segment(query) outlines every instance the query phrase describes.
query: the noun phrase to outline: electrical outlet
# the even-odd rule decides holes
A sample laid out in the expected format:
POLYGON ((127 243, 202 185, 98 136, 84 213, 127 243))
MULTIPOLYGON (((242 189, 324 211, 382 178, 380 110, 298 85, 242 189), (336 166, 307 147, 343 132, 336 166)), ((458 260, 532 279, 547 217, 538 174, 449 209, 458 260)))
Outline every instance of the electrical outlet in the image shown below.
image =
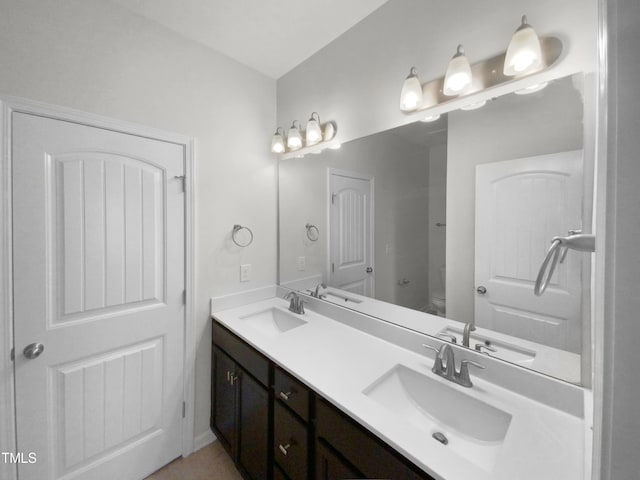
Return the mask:
POLYGON ((240 266, 240 281, 242 282, 246 282, 250 281, 251 277, 251 264, 245 264, 240 266))
POLYGON ((299 256, 298 259, 298 271, 304 271, 306 268, 306 257, 304 256, 299 256))

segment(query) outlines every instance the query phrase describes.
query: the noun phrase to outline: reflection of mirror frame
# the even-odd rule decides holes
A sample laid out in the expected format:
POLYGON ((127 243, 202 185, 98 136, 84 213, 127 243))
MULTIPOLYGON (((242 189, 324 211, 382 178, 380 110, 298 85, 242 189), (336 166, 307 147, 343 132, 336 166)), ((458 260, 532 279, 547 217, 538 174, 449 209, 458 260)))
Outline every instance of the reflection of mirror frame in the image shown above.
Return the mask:
MULTIPOLYGON (((334 292, 335 303, 345 306, 353 308, 358 311, 364 313, 383 319, 380 313, 380 308, 372 308, 368 309, 366 308, 367 298, 363 298, 357 295, 346 292, 334 292)), ((420 330, 419 325, 424 324, 424 320, 423 313, 417 312, 400 307, 395 308, 399 308, 397 318, 402 318, 403 320, 399 323, 403 323, 406 326, 420 330)), ((443 319, 443 323, 439 325, 438 329, 434 329, 430 334, 435 335, 451 327, 457 328, 456 325, 462 325, 454 320, 452 325, 443 319)), ((316 285, 304 286, 298 286, 287 283, 285 278, 281 277, 281 285, 302 290, 312 287, 316 285)), ((502 342, 507 345, 509 344, 509 336, 494 336, 494 341, 502 342)), ((307 277, 308 282, 313 282, 317 280, 318 282, 322 281, 322 276, 314 277, 307 277)), ((472 334, 471 338, 486 336, 484 332, 480 331, 472 334)), ((524 345, 519 349, 526 352, 532 350, 531 345, 524 345)), ((580 74, 575 78, 573 80, 580 85, 581 74, 580 74)), ((585 214, 588 214, 591 210, 592 206, 588 205, 585 209, 585 214)), ((585 175, 592 177, 593 172, 592 171, 593 166, 590 166, 591 172, 585 172, 585 175)), ((444 219, 440 218, 437 221, 450 225, 449 219, 447 218, 446 222, 441 221, 444 219)), ((535 98, 544 93, 537 93, 527 98, 535 98)), ((512 348, 514 351, 515 358, 520 358, 516 352, 517 348, 512 348)), ((580 379, 570 379, 575 383, 579 383, 580 379)), ((525 360, 519 364, 522 366, 527 366, 525 360)), ((545 370, 538 370, 548 374, 553 373, 545 370)), ((582 263, 587 264, 589 263, 588 258, 582 263)), ((589 369, 585 367, 584 371, 588 374, 589 369)), ((344 144, 344 149, 348 148, 349 144, 344 144)), ((387 317, 387 321, 393 321, 397 319, 391 319, 387 317)), ((472 341, 471 348, 475 348, 475 344, 472 341)), ((466 112, 462 112, 458 115, 466 115, 466 112)), ((332 297, 330 288, 329 297, 332 297)), ((590 144, 585 147, 590 148, 590 144)), ((281 268, 280 273, 284 272, 281 268)), ((586 362, 590 361, 587 357, 586 362)), ((336 153, 332 153, 332 155, 336 155, 336 153)), ((281 219, 284 217, 281 214, 281 219)), ((435 321, 433 317, 430 318, 435 321)), ((580 131, 582 132, 582 126, 580 131)), ((379 133, 385 133, 384 131, 379 133)), ((555 375, 561 377, 561 375, 555 375)))

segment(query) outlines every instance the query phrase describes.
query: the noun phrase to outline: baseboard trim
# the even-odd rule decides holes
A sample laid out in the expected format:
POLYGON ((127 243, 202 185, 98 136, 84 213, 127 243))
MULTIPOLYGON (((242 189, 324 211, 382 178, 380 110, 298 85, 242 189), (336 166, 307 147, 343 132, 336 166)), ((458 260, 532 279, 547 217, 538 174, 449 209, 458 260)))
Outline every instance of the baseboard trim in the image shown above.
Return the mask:
POLYGON ((216 437, 210 429, 201 434, 197 435, 194 439, 194 452, 195 452, 204 447, 212 443, 218 439, 216 437))

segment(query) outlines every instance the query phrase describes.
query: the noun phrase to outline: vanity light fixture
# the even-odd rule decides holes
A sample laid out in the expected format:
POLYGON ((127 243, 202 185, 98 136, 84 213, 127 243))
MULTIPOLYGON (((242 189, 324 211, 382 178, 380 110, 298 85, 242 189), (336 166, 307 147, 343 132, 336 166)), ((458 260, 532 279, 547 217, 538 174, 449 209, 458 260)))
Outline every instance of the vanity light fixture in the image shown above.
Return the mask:
MULTIPOLYGON (((433 79, 422 85, 413 66, 409 75, 404 81, 400 97, 400 110, 407 114, 424 111, 451 102, 458 103, 458 99, 536 74, 551 67, 561 57, 563 46, 561 40, 555 37, 548 36, 538 37, 534 29, 528 24, 526 16, 522 16, 522 23, 513 35, 507 51, 498 52, 493 57, 482 60, 470 65, 462 45, 458 46, 457 52, 449 62, 445 76, 433 79)), ((516 93, 531 93, 535 91, 532 87, 516 93)), ((469 108, 476 105, 472 103, 469 108)))
POLYGON ((483 101, 477 102, 461 107, 461 110, 469 111, 474 110, 481 108, 486 105, 487 101, 485 100, 483 101))
POLYGON ((334 122, 327 122, 324 127, 324 131, 322 135, 322 140, 325 142, 332 140, 335 136, 337 127, 336 126, 334 122))
POLYGON ((537 84, 516 91, 513 93, 520 95, 524 95, 534 93, 543 90, 548 84, 548 82, 544 82, 537 84))
POLYGON ((298 127, 296 127, 296 123, 300 123, 296 120, 294 120, 289 130, 287 138, 287 146, 290 150, 294 150, 298 149, 302 147, 302 138, 298 127))
POLYGON ((437 120, 442 116, 439 114, 435 115, 428 116, 420 120, 422 122, 432 122, 437 120))
POLYGON ((404 111, 411 111, 417 108, 422 101, 423 96, 421 83, 417 75, 416 67, 412 67, 409 74, 405 80, 402 87, 400 102, 400 109, 404 111))
POLYGON ((271 147, 271 151, 274 153, 282 153, 285 151, 284 132, 283 127, 278 127, 275 133, 272 138, 271 147), (282 134, 279 132, 282 131, 282 134))
POLYGON ((456 53, 449 62, 445 76, 443 94, 449 96, 460 95, 466 91, 471 86, 472 78, 471 68, 468 59, 465 54, 464 49, 462 45, 458 45, 456 53))
POLYGON ((530 73, 539 69, 542 63, 542 54, 540 40, 534 29, 528 24, 526 15, 523 15, 521 25, 514 33, 508 47, 506 54, 503 71, 504 75, 508 76, 512 76, 530 73))
POLYGON ((320 118, 318 112, 313 112, 307 123, 306 128, 306 146, 314 145, 320 142, 323 138, 323 134, 320 125, 320 118))

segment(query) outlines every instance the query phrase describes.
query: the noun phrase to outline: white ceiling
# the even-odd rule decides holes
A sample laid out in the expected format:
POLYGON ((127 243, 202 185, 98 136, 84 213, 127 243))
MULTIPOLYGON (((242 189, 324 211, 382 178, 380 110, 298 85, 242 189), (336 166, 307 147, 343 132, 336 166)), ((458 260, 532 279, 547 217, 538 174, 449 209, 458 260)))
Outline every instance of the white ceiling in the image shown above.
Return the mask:
POLYGON ((132 11, 157 22, 189 38, 216 50, 273 78, 280 77, 322 48, 385 3, 386 0, 153 0, 112 0, 132 11))

